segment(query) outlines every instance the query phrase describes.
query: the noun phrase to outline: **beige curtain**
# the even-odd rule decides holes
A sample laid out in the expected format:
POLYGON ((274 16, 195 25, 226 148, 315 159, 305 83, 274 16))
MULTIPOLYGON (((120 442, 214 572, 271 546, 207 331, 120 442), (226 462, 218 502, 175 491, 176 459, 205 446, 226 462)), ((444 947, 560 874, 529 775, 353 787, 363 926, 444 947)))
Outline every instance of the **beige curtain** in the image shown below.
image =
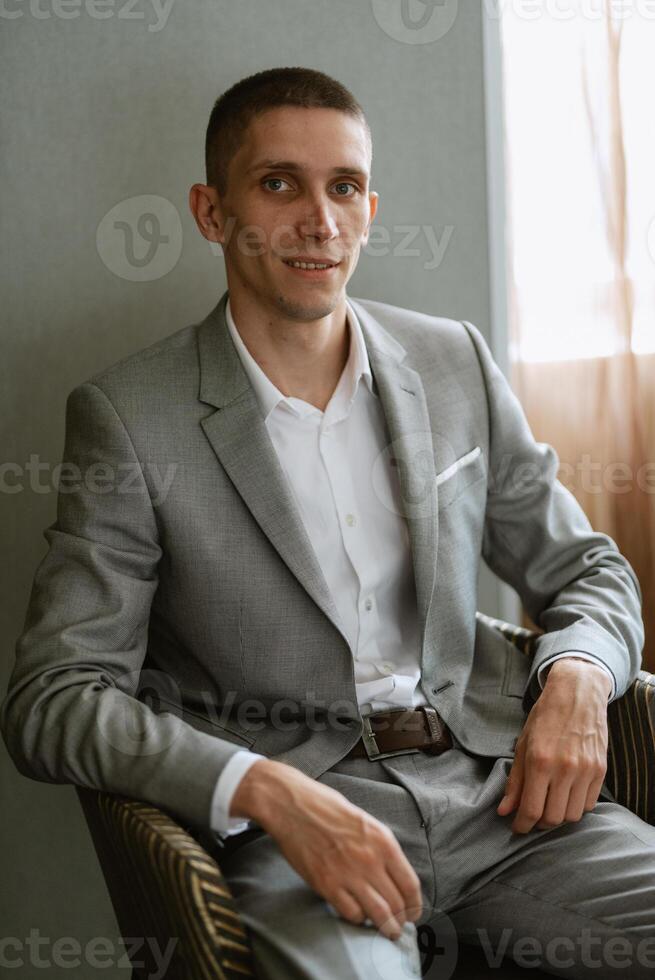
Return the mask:
MULTIPOLYGON (((643 221, 630 228, 627 155, 633 148, 626 144, 621 83, 623 21, 614 19, 607 4, 601 27, 583 24, 580 51, 580 86, 594 169, 588 178, 593 181, 612 271, 602 285, 586 293, 583 282, 579 287, 601 322, 611 324, 614 353, 568 360, 564 350, 562 360, 529 360, 521 358, 529 301, 525 289, 510 275, 510 315, 513 358, 511 370, 513 386, 523 405, 536 438, 554 446, 561 460, 560 478, 581 504, 594 528, 610 535, 636 571, 642 590, 646 638, 643 667, 655 672, 655 605, 652 600, 655 583, 655 435, 655 353, 634 353, 635 291, 627 261, 631 234, 646 234, 643 221), (590 72, 592 56, 597 70, 600 56, 606 70, 590 72)), ((644 125, 650 125, 651 93, 643 92, 644 125)), ((506 134, 510 159, 512 134, 510 125, 506 134)), ((557 293, 557 280, 550 287, 557 293)))

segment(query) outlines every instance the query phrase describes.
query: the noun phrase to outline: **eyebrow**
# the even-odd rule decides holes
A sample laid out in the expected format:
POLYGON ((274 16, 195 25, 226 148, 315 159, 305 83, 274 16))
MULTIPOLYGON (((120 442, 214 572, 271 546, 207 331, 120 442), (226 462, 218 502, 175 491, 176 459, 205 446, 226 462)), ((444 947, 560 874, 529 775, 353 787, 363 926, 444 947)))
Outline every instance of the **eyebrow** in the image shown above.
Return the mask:
MULTIPOLYGON (((246 170, 246 174, 254 173, 266 169, 275 169, 298 172, 303 172, 306 168, 296 162, 290 161, 268 159, 260 162, 252 166, 246 170)), ((332 168, 331 173, 335 174, 358 176, 365 178, 368 176, 367 172, 363 171, 356 166, 352 167, 344 166, 332 168)))

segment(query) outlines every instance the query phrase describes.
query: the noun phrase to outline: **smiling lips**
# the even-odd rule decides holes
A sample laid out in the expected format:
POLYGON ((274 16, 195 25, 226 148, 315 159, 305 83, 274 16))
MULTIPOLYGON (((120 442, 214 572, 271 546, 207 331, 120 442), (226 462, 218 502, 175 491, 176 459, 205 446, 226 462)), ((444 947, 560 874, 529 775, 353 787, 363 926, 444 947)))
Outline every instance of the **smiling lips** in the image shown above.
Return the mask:
POLYGON ((340 263, 329 260, 309 259, 284 259, 284 264, 291 268, 298 270, 313 271, 327 271, 332 268, 334 268, 340 263))
POLYGON ((339 266, 341 262, 333 262, 305 259, 282 259, 283 262, 295 275, 310 281, 321 281, 330 278, 335 271, 339 266))

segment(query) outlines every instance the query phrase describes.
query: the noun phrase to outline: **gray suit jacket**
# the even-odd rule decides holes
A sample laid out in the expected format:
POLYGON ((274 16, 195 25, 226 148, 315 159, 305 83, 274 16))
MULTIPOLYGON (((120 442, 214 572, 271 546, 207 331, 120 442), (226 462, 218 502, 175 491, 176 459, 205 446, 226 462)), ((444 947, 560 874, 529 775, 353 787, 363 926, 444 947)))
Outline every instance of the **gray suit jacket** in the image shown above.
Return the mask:
MULTIPOLYGON (((65 449, 56 520, 44 533, 50 548, 37 570, 0 724, 10 753, 19 771, 37 780, 80 784, 145 799, 198 826, 208 824, 212 790, 227 760, 243 746, 287 762, 315 778, 344 756, 361 735, 351 649, 225 323, 226 293, 208 317, 119 362, 74 389, 67 400, 65 449)), ((362 326, 376 387, 388 423, 389 449, 380 465, 397 465, 412 549, 420 628, 423 691, 465 747, 484 756, 510 756, 535 695, 537 668, 555 653, 578 649, 596 656, 614 672, 620 697, 639 672, 643 639, 640 590, 634 572, 608 536, 594 532, 575 500, 557 481, 558 457, 548 445, 536 443, 515 397, 478 330, 471 325, 363 299, 350 300, 362 326), (533 621, 545 629, 531 661, 476 617, 479 557, 516 589, 533 621)))

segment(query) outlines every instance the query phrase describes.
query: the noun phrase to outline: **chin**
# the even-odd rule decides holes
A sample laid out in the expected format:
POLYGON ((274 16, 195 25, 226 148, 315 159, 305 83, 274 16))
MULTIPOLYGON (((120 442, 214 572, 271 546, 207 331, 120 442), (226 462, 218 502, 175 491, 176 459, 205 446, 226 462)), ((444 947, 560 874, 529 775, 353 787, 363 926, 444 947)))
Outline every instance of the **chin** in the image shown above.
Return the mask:
POLYGON ((286 295, 278 294, 276 304, 279 310, 288 318, 303 321, 319 320, 332 314, 338 305, 339 297, 307 299, 301 300, 286 295))

